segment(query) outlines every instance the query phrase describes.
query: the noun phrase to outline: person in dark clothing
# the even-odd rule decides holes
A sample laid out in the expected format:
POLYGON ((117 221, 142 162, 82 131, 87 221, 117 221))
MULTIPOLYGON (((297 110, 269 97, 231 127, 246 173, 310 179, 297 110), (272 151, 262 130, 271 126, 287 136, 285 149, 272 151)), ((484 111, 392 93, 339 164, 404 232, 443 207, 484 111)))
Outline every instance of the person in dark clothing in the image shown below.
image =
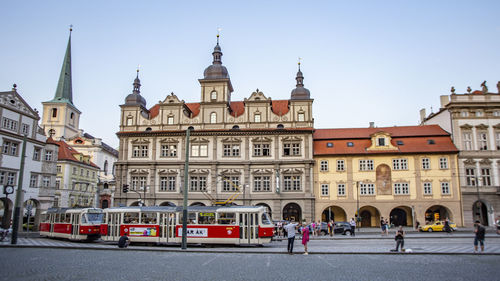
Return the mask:
POLYGON ((474 240, 474 253, 477 253, 478 248, 478 244, 480 244, 481 248, 481 253, 485 252, 484 251, 484 245, 485 233, 485 229, 481 224, 479 220, 476 220, 474 226, 475 239, 474 240))
POLYGON ((126 233, 122 236, 121 236, 118 242, 118 247, 121 248, 126 248, 130 243, 130 239, 128 238, 126 233))
POLYGON ((447 218, 444 223, 444 227, 443 227, 445 232, 449 234, 450 234, 452 230, 451 229, 449 221, 449 219, 447 218))
POLYGON ((403 252, 405 251, 404 246, 404 237, 405 233, 402 226, 400 226, 396 233, 395 239, 396 241, 396 249, 395 249, 391 251, 398 252, 399 250, 400 245, 401 247, 401 251, 403 252))

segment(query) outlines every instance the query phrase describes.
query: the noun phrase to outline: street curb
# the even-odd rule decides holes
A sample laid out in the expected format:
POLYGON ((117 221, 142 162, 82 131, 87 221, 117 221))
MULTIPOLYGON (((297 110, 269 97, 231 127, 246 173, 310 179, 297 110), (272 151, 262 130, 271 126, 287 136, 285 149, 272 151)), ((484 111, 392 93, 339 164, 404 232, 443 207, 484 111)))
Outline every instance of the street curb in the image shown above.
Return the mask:
MULTIPOLYGON (((184 250, 180 249, 146 249, 142 248, 134 249, 133 246, 125 249, 119 248, 95 248, 87 247, 65 246, 28 245, 0 245, 0 248, 30 248, 53 249, 83 250, 96 250, 119 251, 130 251, 153 252, 182 253, 224 253, 231 254, 229 253, 238 254, 275 254, 288 255, 288 253, 284 251, 276 252, 259 252, 247 251, 225 250, 216 251, 212 250, 206 250, 188 249, 184 250)), ((500 253, 484 253, 480 254, 474 253, 464 253, 430 252, 414 252, 410 253, 394 252, 309 252, 309 255, 446 255, 477 256, 500 256, 500 253)), ((305 252, 297 252, 293 255, 301 255, 305 252)))
MULTIPOLYGON (((378 240, 382 239, 383 240, 387 239, 390 240, 394 240, 394 236, 389 236, 387 237, 365 237, 333 238, 314 238, 310 237, 310 240, 320 241, 322 240, 326 241, 331 240, 339 241, 348 240, 378 240)), ((430 239, 428 238, 437 239, 474 239, 474 236, 444 236, 428 237, 430 236, 422 237, 410 237, 406 236, 404 240, 423 239, 430 239)), ((500 236, 486 236, 487 239, 500 239, 500 236)), ((278 239, 274 239, 271 241, 287 241, 287 238, 276 238, 278 239)), ((296 240, 300 240, 300 238, 296 238, 296 240)))

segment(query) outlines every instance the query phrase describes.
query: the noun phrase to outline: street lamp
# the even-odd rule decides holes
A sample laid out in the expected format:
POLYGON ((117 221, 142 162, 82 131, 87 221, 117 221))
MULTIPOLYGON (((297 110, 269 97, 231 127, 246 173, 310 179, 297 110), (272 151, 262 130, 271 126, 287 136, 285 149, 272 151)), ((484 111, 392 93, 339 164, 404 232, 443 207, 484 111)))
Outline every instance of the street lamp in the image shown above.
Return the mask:
POLYGON ((188 174, 189 164, 189 153, 190 147, 189 145, 190 131, 194 129, 192 127, 188 127, 186 131, 186 144, 185 155, 184 180, 184 187, 183 210, 182 233, 182 240, 181 249, 185 250, 186 248, 187 250, 187 218, 188 214, 187 210, 188 194, 188 178, 189 172, 188 174))
POLYGON ((357 206, 356 219, 357 227, 360 228, 361 224, 360 225, 361 218, 359 212, 359 183, 360 182, 356 181, 357 195, 356 193, 357 206))

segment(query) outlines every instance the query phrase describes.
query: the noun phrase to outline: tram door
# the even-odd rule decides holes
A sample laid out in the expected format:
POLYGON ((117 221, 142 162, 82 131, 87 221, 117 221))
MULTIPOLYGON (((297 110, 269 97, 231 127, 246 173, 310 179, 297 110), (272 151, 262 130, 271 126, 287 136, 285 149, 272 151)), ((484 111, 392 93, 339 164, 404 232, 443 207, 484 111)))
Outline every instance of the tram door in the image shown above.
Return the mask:
POLYGON ((120 227, 121 217, 121 213, 108 213, 108 234, 109 240, 114 241, 118 241, 120 237, 120 227))
POLYGON ((72 231, 71 238, 75 239, 79 234, 79 230, 80 214, 76 213, 72 213, 71 216, 72 227, 72 231))
POLYGON ((258 214, 254 213, 241 213, 239 214, 240 224, 240 244, 249 244, 258 243, 258 214))
POLYGON ((50 219, 49 217, 50 225, 50 234, 51 232, 50 237, 51 237, 54 231, 55 218, 55 214, 50 214, 50 219))

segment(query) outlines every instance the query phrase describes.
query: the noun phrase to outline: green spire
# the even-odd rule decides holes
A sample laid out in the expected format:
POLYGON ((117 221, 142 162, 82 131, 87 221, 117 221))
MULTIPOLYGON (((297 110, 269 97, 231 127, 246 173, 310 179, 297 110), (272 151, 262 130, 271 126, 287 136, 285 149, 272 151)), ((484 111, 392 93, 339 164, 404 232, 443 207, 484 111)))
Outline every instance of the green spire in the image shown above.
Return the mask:
POLYGON ((69 103, 73 105, 72 98, 72 85, 71 62, 71 39, 72 25, 70 28, 70 33, 66 51, 61 71, 56 92, 54 98, 51 102, 60 102, 69 103))

